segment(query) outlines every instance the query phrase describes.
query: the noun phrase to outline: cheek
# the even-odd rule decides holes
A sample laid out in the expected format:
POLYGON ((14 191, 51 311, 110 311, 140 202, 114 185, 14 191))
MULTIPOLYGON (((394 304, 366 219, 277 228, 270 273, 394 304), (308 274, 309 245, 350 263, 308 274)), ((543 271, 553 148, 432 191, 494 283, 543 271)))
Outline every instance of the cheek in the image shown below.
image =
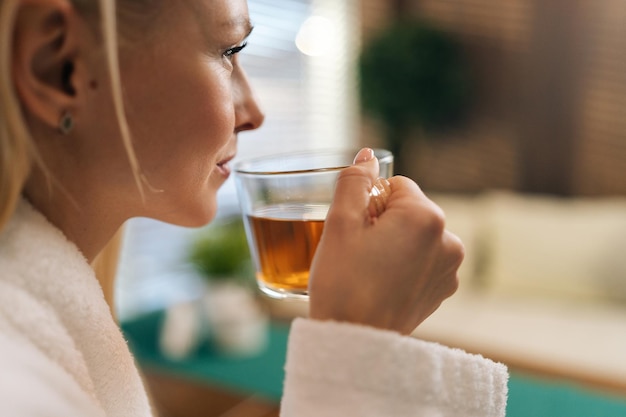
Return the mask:
POLYGON ((203 84, 201 88, 195 88, 191 85, 187 96, 179 96, 181 109, 184 109, 179 120, 179 130, 185 131, 191 136, 205 137, 205 146, 218 149, 228 142, 234 133, 235 119, 234 108, 231 89, 229 80, 219 78, 203 84))
MULTIPOLYGON (((213 161, 218 151, 232 138, 235 123, 233 102, 229 76, 225 72, 223 68, 197 61, 196 65, 178 65, 171 68, 161 68, 146 80, 129 89, 128 96, 131 106, 128 110, 131 126, 142 161, 151 170, 168 165, 180 158, 187 159, 176 163, 194 165, 194 161, 213 161)), ((187 165, 177 169, 193 168, 187 165)))

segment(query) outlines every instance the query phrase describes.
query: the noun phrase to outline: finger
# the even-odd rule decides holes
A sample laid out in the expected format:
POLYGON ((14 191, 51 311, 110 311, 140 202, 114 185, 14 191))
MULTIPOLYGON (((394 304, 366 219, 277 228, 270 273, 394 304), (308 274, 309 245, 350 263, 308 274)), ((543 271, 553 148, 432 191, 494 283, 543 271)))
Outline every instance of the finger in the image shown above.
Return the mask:
POLYGON ((443 236, 443 243, 444 247, 449 255, 451 265, 455 270, 459 268, 463 261, 465 256, 465 248, 463 243, 459 237, 446 229, 443 236))
POLYGON ((391 186, 391 192, 387 200, 386 210, 380 217, 381 221, 397 222, 400 218, 404 225, 404 236, 412 236, 422 242, 430 242, 441 239, 445 229, 445 214, 440 207, 426 196, 415 182, 408 178, 400 176, 396 176, 389 179, 391 186), (385 214, 392 212, 396 214, 390 217, 385 214))
POLYGON ((385 211, 386 207, 391 191, 391 186, 388 180, 384 178, 378 178, 375 182, 370 192, 370 196, 368 210, 371 217, 378 217, 385 211))
POLYGON ((444 269, 451 277, 448 283, 448 290, 445 297, 449 297, 457 291, 459 286, 459 280, 458 271, 465 257, 465 248, 459 237, 446 230, 444 233, 442 241, 443 245, 443 252, 445 257, 446 267, 444 269))
POLYGON ((342 170, 338 178, 336 185, 333 203, 328 214, 328 220, 341 213, 342 217, 352 212, 355 216, 363 217, 363 213, 367 213, 367 209, 369 204, 370 192, 374 182, 378 176, 379 170, 378 160, 375 158, 372 150, 368 148, 363 148, 357 155, 355 159, 355 164, 342 170))
POLYGON ((404 176, 397 175, 388 179, 392 191, 390 197, 396 198, 408 196, 423 198, 427 198, 423 192, 416 182, 404 176))

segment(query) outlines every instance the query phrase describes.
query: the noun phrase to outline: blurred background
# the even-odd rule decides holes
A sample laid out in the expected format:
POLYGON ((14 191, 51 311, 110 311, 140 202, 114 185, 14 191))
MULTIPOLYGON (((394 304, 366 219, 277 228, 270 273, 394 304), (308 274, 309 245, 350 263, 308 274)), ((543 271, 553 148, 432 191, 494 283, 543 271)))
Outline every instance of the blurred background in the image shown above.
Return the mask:
MULTIPOLYGON (((511 367, 509 416, 626 416, 626 124, 626 4, 621 0, 505 0, 249 0, 250 14, 255 28, 241 59, 267 115, 263 128, 240 135, 238 158, 310 148, 385 147, 395 151, 397 172, 412 178, 447 212, 448 227, 463 239, 467 250, 459 292, 415 332, 417 336, 455 346, 502 361, 511 367)), ((270 341, 256 354, 237 362, 229 356, 225 363, 209 348, 178 359, 164 358, 153 333, 160 331, 163 321, 144 321, 176 305, 195 303, 213 286, 189 258, 199 240, 239 213, 232 178, 221 191, 217 222, 201 230, 179 228, 142 218, 127 223, 116 292, 118 315, 147 374, 163 416, 220 415, 275 415, 280 394, 285 337, 279 324, 306 313, 306 304, 262 302, 270 320, 270 341), (278 373, 266 368, 274 362, 278 373)))

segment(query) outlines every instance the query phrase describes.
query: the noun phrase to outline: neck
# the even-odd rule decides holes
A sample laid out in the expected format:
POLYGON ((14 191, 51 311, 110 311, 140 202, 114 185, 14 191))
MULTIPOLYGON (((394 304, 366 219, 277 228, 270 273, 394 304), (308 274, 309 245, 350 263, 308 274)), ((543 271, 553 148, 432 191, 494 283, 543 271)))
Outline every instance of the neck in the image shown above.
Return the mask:
POLYGON ((121 227, 122 221, 117 220, 108 213, 105 207, 93 203, 87 204, 72 200, 62 193, 55 193, 45 192, 43 196, 32 192, 28 193, 28 185, 24 192, 25 198, 40 212, 72 242, 76 245, 78 249, 92 266, 114 318, 114 301, 113 297, 116 271, 121 243, 121 227))
POLYGON ((44 186, 32 177, 27 183, 24 191, 24 195, 36 209, 44 215, 50 223, 62 231, 69 241, 73 242, 90 264, 112 238, 125 220, 116 215, 111 205, 101 201, 98 196, 83 192, 79 193, 68 191, 66 192, 48 184, 44 186))
POLYGON ((44 215, 48 220, 52 224, 62 231, 69 241, 73 242, 85 257, 90 264, 107 244, 121 225, 121 222, 114 221, 106 216, 98 216, 93 214, 93 211, 83 205, 77 207, 71 203, 63 208, 51 201, 47 204, 43 204, 27 195, 26 197, 30 200, 34 207, 44 215))

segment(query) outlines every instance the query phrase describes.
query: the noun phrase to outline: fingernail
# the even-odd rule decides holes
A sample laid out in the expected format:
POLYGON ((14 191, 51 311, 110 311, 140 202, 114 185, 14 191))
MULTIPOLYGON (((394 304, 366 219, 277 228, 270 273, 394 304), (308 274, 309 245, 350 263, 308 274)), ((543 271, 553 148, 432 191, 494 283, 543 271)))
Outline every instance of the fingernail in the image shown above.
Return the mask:
POLYGON ((354 159, 353 163, 356 164, 367 162, 373 159, 374 157, 374 151, 370 148, 362 148, 357 154, 354 159))

